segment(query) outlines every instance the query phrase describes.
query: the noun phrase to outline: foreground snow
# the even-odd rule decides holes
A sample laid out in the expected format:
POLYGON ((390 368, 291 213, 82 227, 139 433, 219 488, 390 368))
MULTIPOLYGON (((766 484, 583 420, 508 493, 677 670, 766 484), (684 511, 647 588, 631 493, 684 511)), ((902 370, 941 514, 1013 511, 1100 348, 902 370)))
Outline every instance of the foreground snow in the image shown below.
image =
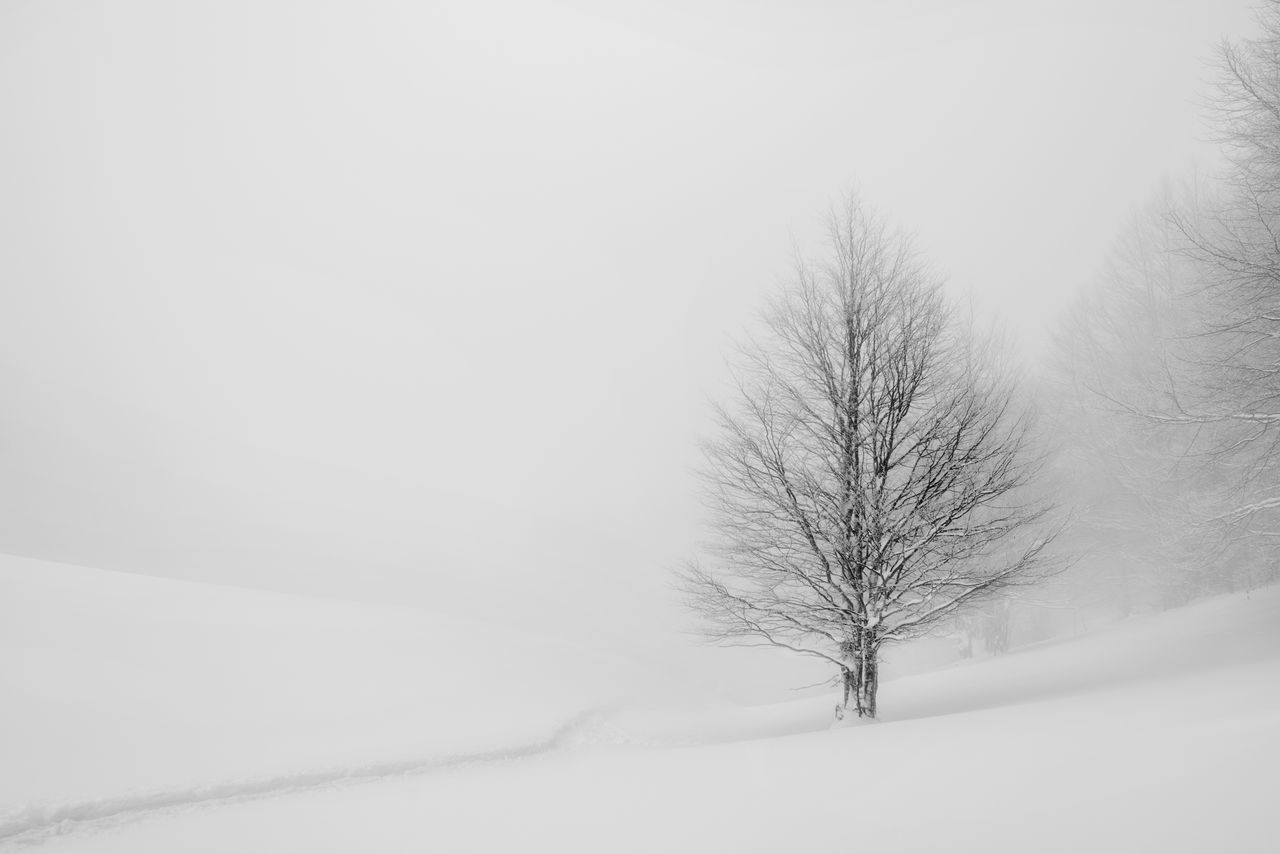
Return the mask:
MULTIPOLYGON (((637 673, 572 648, 533 644, 536 654, 512 653, 505 637, 491 649, 473 644, 477 627, 449 624, 450 647, 406 610, 413 631, 388 637, 385 612, 370 608, 370 624, 329 644, 294 649, 290 664, 317 668, 314 682, 294 676, 283 691, 260 679, 261 696, 200 695, 213 709, 191 710, 153 743, 144 733, 176 712, 138 700, 147 672, 168 659, 144 658, 94 680, 95 633, 127 631, 127 621, 104 625, 94 601, 116 601, 112 589, 157 582, 71 570, 60 598, 91 592, 73 628, 51 600, 21 623, 47 589, 12 565, 1 580, 27 602, 2 637, 5 758, 0 781, 11 805, 0 841, 54 851, 777 851, 1270 851, 1274 844, 1275 767, 1280 760, 1280 589, 1216 599, 1180 611, 1127 621, 1104 631, 890 682, 882 691, 883 722, 830 729, 831 697, 753 708, 671 701, 646 706, 622 689, 637 673), (393 637, 427 643, 439 693, 423 697, 419 679, 380 682, 412 658, 371 671, 322 661, 344 644, 383 644, 393 637), (512 656, 549 684, 525 686, 524 698, 496 694, 487 673, 469 674, 489 653, 512 656), (222 766, 182 739, 194 733, 217 734, 222 766), (40 688, 40 665, 61 665, 64 677, 35 700, 19 692, 40 688), (97 729, 58 737, 57 722, 72 717, 97 729), (307 701, 325 693, 340 711, 318 712, 307 701), (388 730, 369 734, 370 709, 379 709, 388 730), (107 733, 126 733, 123 746, 101 743, 107 733), (119 688, 130 667, 139 669, 129 692, 119 688), (355 678, 363 701, 343 696, 355 678), (14 727, 35 727, 33 746, 14 727), (179 751, 177 758, 155 754, 157 745, 179 751), (530 713, 509 715, 512 699, 530 713), (216 718, 236 712, 220 731, 216 718)), ((317 638, 352 619, 350 606, 261 599, 263 625, 245 626, 245 594, 188 585, 190 612, 168 610, 175 588, 162 589, 178 659, 163 673, 194 692, 198 675, 182 676, 179 663, 198 651, 223 661, 226 650, 192 649, 202 624, 220 637, 233 613, 249 672, 284 612, 295 615, 279 632, 317 638), (220 610, 205 595, 230 597, 220 610)), ((145 624, 146 601, 120 607, 145 624)), ((645 686, 646 696, 664 689, 656 678, 645 686)), ((159 701, 164 684, 141 699, 159 701)))
POLYGON ((338 780, 384 776, 494 756, 524 755, 549 748, 594 710, 617 706, 638 695, 670 693, 663 681, 626 662, 560 641, 408 608, 359 605, 137 576, 0 556, 0 839, 66 821, 111 816, 159 807, 306 788, 338 780))

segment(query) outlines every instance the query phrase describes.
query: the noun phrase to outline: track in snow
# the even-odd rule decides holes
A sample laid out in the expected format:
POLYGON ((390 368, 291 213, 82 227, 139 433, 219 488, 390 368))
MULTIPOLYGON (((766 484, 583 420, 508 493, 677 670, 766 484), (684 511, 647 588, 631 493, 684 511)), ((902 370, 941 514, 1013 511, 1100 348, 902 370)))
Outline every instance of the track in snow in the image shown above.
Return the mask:
POLYGON ((383 762, 158 792, 132 794, 86 801, 31 806, 0 818, 0 845, 11 846, 36 845, 51 837, 112 825, 157 814, 292 794, 343 785, 374 782, 396 777, 427 773, 461 766, 524 759, 547 753, 580 742, 580 735, 603 717, 604 711, 594 710, 573 718, 544 740, 530 744, 468 754, 383 762))

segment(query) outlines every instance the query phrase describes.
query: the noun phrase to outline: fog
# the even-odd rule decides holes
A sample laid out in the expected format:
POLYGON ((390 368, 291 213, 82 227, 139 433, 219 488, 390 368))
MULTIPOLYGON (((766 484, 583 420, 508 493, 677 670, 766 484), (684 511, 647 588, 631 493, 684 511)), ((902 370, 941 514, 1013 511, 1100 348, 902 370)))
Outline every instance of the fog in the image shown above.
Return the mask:
POLYGON ((9 2, 0 14, 0 551, 134 572, 364 600, 405 602, 535 625, 635 635, 683 624, 669 593, 669 569, 695 550, 702 531, 692 474, 731 343, 790 270, 794 248, 817 244, 822 211, 848 187, 909 230, 953 291, 1008 327, 1029 365, 1037 363, 1066 305, 1095 277, 1114 238, 1169 177, 1214 167, 1201 104, 1213 43, 1251 27, 1247 2, 886 3, 657 3, 627 10, 586 3, 9 2))
POLYGON ((653 851, 1239 852, 1272 850, 1280 702, 1280 0, 660 0, 628 4, 572 0, 0 0, 0 848, 48 852, 653 851))

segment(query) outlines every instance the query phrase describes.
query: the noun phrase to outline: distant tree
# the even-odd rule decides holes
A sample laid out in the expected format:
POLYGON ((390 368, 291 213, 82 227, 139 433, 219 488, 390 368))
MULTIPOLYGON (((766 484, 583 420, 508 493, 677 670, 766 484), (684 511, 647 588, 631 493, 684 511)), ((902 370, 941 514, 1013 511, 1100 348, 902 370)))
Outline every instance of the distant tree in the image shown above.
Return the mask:
POLYGON ((1200 265, 1201 285, 1197 322, 1185 331, 1186 353, 1170 373, 1170 405, 1151 413, 1166 423, 1192 425, 1202 430, 1197 448, 1233 479, 1234 494, 1218 518, 1237 526, 1242 534, 1280 535, 1280 1, 1266 0, 1259 10, 1260 35, 1252 40, 1224 44, 1220 51, 1219 92, 1211 115, 1229 165, 1217 192, 1196 211, 1178 214, 1174 220, 1188 244, 1183 253, 1200 265))
POLYGON ((1190 423, 1179 414, 1179 394, 1195 372, 1194 355, 1200 343, 1193 331, 1204 311, 1203 272, 1200 263, 1183 251, 1187 243, 1170 212, 1184 209, 1165 199, 1139 218, 1109 254, 1102 277, 1074 305, 1060 326, 1046 378, 1046 408, 1062 458, 1056 468, 1064 477, 1063 497, 1072 503, 1076 516, 1067 543, 1076 551, 1089 554, 1095 577, 1080 579, 1104 598, 1123 603, 1124 610, 1139 604, 1174 606, 1217 587, 1214 577, 1234 533, 1218 519, 1231 495, 1231 479, 1205 450, 1220 431, 1212 424, 1190 423))
POLYGON ((1114 532, 1134 546, 1130 567, 1146 561, 1160 579, 1165 604, 1176 604, 1198 594, 1269 580, 1278 575, 1269 544, 1280 531, 1280 2, 1269 0, 1260 8, 1260 36, 1221 47, 1219 89, 1211 116, 1226 157, 1226 171, 1191 198, 1166 206, 1161 216, 1139 224, 1113 256, 1111 271, 1089 303, 1081 304, 1066 334, 1074 384, 1093 392, 1093 401, 1076 396, 1077 414, 1062 421, 1099 476, 1080 496, 1096 522, 1109 517, 1114 532))
POLYGON ((939 281, 925 270, 909 244, 851 198, 829 218, 830 254, 819 264, 800 263, 793 285, 774 301, 764 319, 765 333, 743 349, 734 402, 718 408, 719 434, 706 444, 705 493, 713 524, 712 565, 691 561, 682 576, 691 601, 712 639, 729 644, 772 645, 825 660, 837 668, 844 694, 836 713, 876 716, 879 655, 884 645, 911 638, 1043 568, 1049 535, 1043 524, 1049 507, 1030 493, 1040 464, 1030 448, 1031 418, 993 349, 960 323, 944 301, 939 281))
POLYGON ((1221 46, 1218 91, 1211 115, 1227 164, 1222 174, 1189 197, 1164 203, 1155 214, 1138 222, 1112 254, 1108 271, 1093 294, 1079 303, 1057 348, 1066 368, 1060 377, 1056 422, 1075 461, 1075 502, 1082 508, 1075 534, 1109 550, 1133 588, 1159 591, 1159 604, 1180 604, 1197 595, 1273 580, 1280 573, 1270 545, 1280 533, 1280 1, 1267 0, 1260 9, 1258 38, 1221 46))

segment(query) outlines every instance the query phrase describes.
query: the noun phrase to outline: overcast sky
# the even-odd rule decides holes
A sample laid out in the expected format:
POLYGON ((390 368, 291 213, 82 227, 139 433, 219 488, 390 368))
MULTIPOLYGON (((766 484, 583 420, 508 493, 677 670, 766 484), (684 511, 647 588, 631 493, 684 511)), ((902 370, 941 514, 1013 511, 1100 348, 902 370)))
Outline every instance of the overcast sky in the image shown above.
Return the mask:
POLYGON ((1200 110, 1215 42, 1251 30, 1249 4, 1235 0, 1109 0, 1093 2, 430 2, 74 2, 6 0, 0 4, 0 551, 163 575, 445 607, 460 595, 472 610, 560 614, 585 601, 639 620, 662 595, 666 569, 694 548, 698 519, 689 474, 728 343, 788 272, 793 242, 812 247, 823 207, 849 187, 909 230, 956 290, 1005 319, 1033 360, 1056 313, 1099 267, 1108 244, 1164 182, 1212 165, 1200 110))

